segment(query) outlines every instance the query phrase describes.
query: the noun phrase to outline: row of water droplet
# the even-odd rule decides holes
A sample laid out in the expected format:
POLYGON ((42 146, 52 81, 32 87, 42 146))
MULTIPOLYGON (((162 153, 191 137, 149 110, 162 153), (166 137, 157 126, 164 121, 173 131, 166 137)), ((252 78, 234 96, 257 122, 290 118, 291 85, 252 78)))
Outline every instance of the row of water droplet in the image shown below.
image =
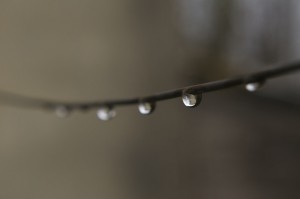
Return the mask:
MULTIPOLYGON (((186 90, 184 90, 182 96, 182 100, 183 104, 187 107, 193 108, 200 104, 200 103, 202 99, 202 94, 193 94, 193 93, 186 90)), ((98 109, 97 113, 97 117, 101 120, 105 121, 110 120, 116 116, 116 112, 112 106, 103 106, 98 109)), ((139 112, 143 115, 148 115, 152 113, 155 109, 156 105, 155 102, 151 102, 141 101, 138 106, 138 108, 139 112)), ((64 118, 70 115, 71 111, 71 109, 65 106, 61 105, 62 106, 57 106, 55 110, 56 115, 61 118, 64 118)), ((263 84, 263 82, 252 82, 245 85, 245 89, 250 92, 253 92, 259 89, 263 84)))

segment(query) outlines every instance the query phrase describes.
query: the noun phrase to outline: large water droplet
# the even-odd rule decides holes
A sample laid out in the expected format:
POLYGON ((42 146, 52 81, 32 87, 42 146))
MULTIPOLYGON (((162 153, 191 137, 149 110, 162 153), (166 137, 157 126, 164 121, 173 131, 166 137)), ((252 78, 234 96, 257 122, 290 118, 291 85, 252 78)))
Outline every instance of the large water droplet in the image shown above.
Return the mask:
POLYGON ((55 113, 57 116, 57 117, 61 118, 65 118, 69 116, 71 112, 71 109, 69 107, 62 105, 61 106, 57 106, 55 109, 55 113))
POLYGON ((263 82, 250 82, 252 83, 247 83, 245 87, 247 91, 251 92, 255 92, 256 91, 263 86, 263 82))
POLYGON ((182 96, 182 100, 185 106, 190 107, 195 107, 200 104, 202 97, 202 95, 200 94, 197 95, 185 92, 184 92, 182 96))
POLYGON ((150 114, 154 111, 155 107, 155 103, 153 102, 141 102, 138 106, 139 112, 142 114, 146 115, 150 114))
POLYGON ((116 115, 116 111, 111 107, 104 107, 100 108, 97 112, 97 115, 100 120, 106 121, 111 119, 115 117, 116 115))

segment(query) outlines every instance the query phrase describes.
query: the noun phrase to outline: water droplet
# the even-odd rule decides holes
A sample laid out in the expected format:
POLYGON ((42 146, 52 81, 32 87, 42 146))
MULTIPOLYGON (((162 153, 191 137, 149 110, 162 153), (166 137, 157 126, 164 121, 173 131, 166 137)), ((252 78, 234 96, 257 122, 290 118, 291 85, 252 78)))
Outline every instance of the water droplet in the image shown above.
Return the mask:
POLYGON ((154 111, 155 107, 155 103, 151 102, 141 102, 138 106, 139 112, 144 115, 148 115, 150 114, 154 111))
POLYGON ((263 83, 264 82, 250 82, 252 83, 247 83, 245 87, 247 91, 251 92, 255 92, 256 91, 260 88, 262 87, 263 83))
POLYGON ((185 92, 184 92, 182 96, 182 100, 185 106, 190 107, 195 107, 200 104, 202 97, 202 95, 200 94, 197 95, 185 92))
POLYGON ((106 121, 111 119, 115 117, 116 115, 116 111, 111 107, 104 107, 100 108, 97 112, 97 115, 100 120, 106 121))
POLYGON ((55 109, 55 113, 57 116, 57 117, 61 118, 65 118, 69 116, 71 112, 71 109, 69 107, 61 105, 62 106, 57 106, 55 109))

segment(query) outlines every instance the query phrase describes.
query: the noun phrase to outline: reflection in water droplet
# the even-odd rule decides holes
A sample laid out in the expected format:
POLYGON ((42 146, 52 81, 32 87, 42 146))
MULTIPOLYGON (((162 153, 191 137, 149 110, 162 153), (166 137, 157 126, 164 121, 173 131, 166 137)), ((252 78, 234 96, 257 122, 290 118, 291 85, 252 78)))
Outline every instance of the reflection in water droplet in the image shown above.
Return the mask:
POLYGON ((116 112, 113 108, 109 107, 103 107, 101 108, 97 111, 97 115, 100 120, 106 121, 111 119, 115 117, 116 116, 116 112))
POLYGON ((65 106, 61 105, 62 106, 57 106, 55 109, 55 113, 57 116, 57 117, 61 118, 65 118, 69 116, 71 112, 71 109, 65 106))
POLYGON ((185 106, 190 107, 195 107, 200 104, 202 97, 202 95, 201 94, 197 95, 185 92, 184 92, 182 96, 182 100, 185 106))
POLYGON ((252 83, 247 83, 245 87, 247 91, 251 92, 255 92, 256 91, 260 88, 262 87, 263 83, 264 82, 250 82, 252 83))
POLYGON ((144 115, 148 115, 152 113, 153 113, 153 112, 155 108, 155 103, 151 102, 153 103, 147 102, 141 102, 138 106, 139 112, 144 115))

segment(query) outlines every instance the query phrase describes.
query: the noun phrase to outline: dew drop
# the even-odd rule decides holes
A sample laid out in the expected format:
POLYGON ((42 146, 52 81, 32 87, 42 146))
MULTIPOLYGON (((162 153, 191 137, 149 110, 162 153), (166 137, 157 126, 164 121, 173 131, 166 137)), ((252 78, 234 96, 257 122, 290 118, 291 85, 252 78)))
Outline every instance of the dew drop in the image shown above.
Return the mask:
POLYGON ((65 118, 69 116, 71 112, 71 109, 69 107, 61 105, 62 106, 57 106, 55 109, 55 113, 57 116, 57 117, 61 118, 65 118))
POLYGON ((144 115, 148 115, 152 113, 153 113, 153 112, 155 108, 155 103, 147 102, 141 102, 138 106, 139 112, 144 115))
POLYGON ((104 107, 100 108, 97 112, 97 117, 101 120, 106 121, 111 119, 115 117, 116 115, 116 111, 111 107, 104 107))
POLYGON ((250 82, 252 83, 247 83, 245 87, 247 91, 251 92, 255 92, 256 91, 260 88, 262 87, 263 83, 264 82, 250 82))
POLYGON ((202 95, 201 94, 197 95, 189 93, 184 92, 182 96, 182 100, 185 106, 188 107, 195 107, 200 104, 202 97, 202 95))

